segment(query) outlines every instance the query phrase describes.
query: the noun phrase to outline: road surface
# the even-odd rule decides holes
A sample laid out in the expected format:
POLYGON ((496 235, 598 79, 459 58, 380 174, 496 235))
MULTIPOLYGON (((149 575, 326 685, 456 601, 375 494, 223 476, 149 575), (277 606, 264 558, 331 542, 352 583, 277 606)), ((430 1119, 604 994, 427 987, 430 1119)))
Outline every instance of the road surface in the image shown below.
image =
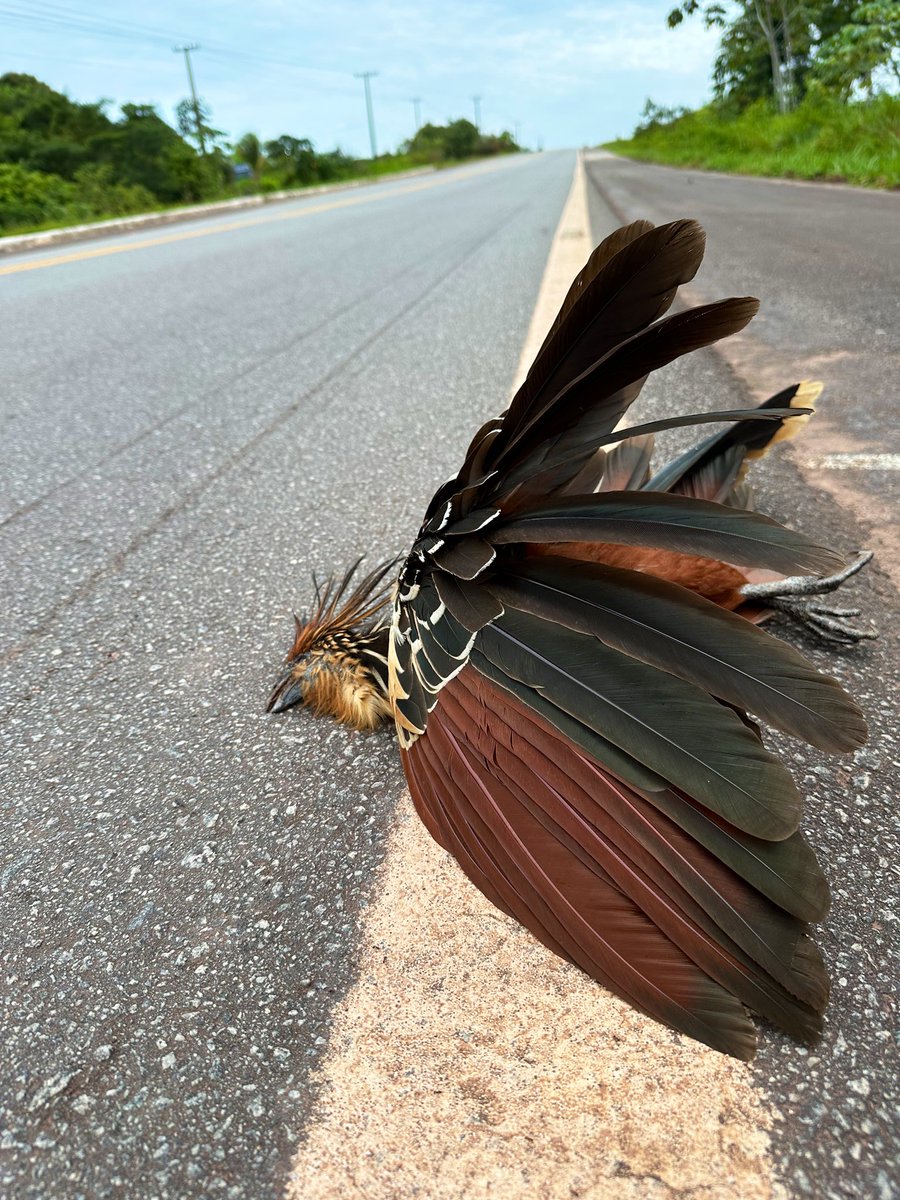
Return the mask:
MULTIPOLYGON (((761 312, 744 335, 683 362, 697 409, 734 390, 735 374, 759 400, 799 378, 821 378, 826 385, 815 421, 786 455, 774 456, 753 476, 759 508, 850 554, 870 545, 879 553, 878 568, 860 585, 856 601, 881 630, 880 643, 850 653, 824 653, 798 633, 788 635, 824 669, 838 675, 865 708, 871 731, 869 744, 849 761, 824 758, 782 742, 808 792, 805 828, 829 868, 835 900, 821 943, 834 980, 828 1026, 821 1044, 808 1054, 774 1034, 764 1040, 754 1066, 760 1085, 783 1116, 774 1129, 774 1153, 791 1195, 864 1198, 900 1196, 900 1144, 897 1132, 898 922, 896 783, 900 762, 896 723, 898 584, 900 580, 900 539, 897 534, 900 427, 896 379, 898 368, 900 196, 857 189, 730 177, 637 164, 602 154, 587 156, 593 221, 597 237, 623 221, 643 216, 657 223, 686 215, 697 217, 707 230, 707 257, 693 286, 693 296, 707 300, 748 293, 762 298, 761 312)), ((677 412, 683 397, 653 379, 639 401, 656 415, 677 412)))
POLYGON ((329 1011, 354 976, 354 931, 402 778, 390 738, 366 739, 316 723, 266 717, 265 702, 292 631, 291 612, 310 598, 310 572, 400 552, 438 478, 458 459, 474 426, 506 396, 572 171, 573 154, 466 169, 283 207, 263 217, 227 218, 2 261, 0 326, 4 329, 3 550, 3 773, 6 808, 0 869, 5 1009, 2 1068, 3 1194, 33 1197, 214 1194, 269 1197, 275 1165, 294 1148, 309 1098, 306 1080, 327 1039, 329 1011))
MULTIPOLYGON (((402 550, 435 483, 453 470, 474 426, 505 403, 575 160, 562 153, 475 167, 234 217, 6 259, 0 265, 0 326, 4 330, 2 554, 2 752, 6 810, 0 852, 4 1036, 0 1059, 0 1190, 12 1197, 272 1196, 315 1105, 314 1068, 327 1049, 331 1015, 356 978, 355 951, 402 779, 389 736, 366 738, 309 719, 264 717, 262 708, 312 569, 342 566, 364 549, 373 559, 402 550)), ((839 658, 839 673, 865 699, 879 736, 851 765, 790 751, 811 794, 810 827, 836 879, 837 909, 824 937, 838 980, 829 1037, 812 1056, 767 1032, 755 1078, 783 1115, 774 1150, 791 1194, 889 1196, 888 1048, 895 1023, 887 944, 896 841, 888 841, 892 744, 885 729, 897 688, 885 642, 839 658)), ((811 285, 845 333, 802 313, 771 341, 774 355, 821 358, 836 343, 867 354, 865 408, 846 399, 827 414, 831 453, 846 432, 864 449, 883 446, 874 420, 890 418, 890 352, 874 329, 896 329, 882 247, 896 226, 897 198, 842 192, 832 218, 845 246, 855 225, 857 287, 826 229, 816 259, 791 262, 769 239, 777 229, 791 242, 838 193, 737 184, 712 203, 702 177, 659 180, 655 170, 607 160, 590 164, 597 235, 626 215, 698 215, 710 225, 715 265, 696 284, 717 292, 755 290, 786 306, 811 285), (735 248, 746 187, 770 189, 772 209, 735 248)), ((843 497, 782 457, 763 478, 767 508, 851 551, 872 541, 864 503, 882 503, 891 475, 841 471, 843 497)), ((646 406, 718 406, 723 389, 738 403, 747 384, 712 352, 694 357, 647 390, 646 406)), ((857 588, 862 606, 885 628, 894 592, 875 572, 857 588)), ((854 380, 854 359, 839 359, 841 388, 854 380)))

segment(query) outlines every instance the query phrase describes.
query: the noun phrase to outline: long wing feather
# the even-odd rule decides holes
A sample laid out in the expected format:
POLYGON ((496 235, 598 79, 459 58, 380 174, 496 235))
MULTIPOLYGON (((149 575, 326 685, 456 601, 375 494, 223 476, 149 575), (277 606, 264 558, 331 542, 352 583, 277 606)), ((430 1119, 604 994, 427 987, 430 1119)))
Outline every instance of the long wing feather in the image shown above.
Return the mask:
POLYGON ((539 468, 563 436, 608 435, 635 398, 646 375, 685 354, 708 345, 742 329, 758 311, 758 301, 745 296, 701 306, 670 316, 620 342, 584 369, 544 407, 534 406, 534 415, 520 422, 505 444, 502 435, 494 445, 491 459, 493 467, 502 472, 508 482, 516 482, 539 468))
POLYGON ((501 604, 600 638, 605 644, 698 685, 714 695, 750 709, 762 719, 825 750, 844 751, 856 748, 865 730, 860 712, 835 681, 820 674, 786 643, 775 643, 758 627, 683 588, 643 573, 553 558, 514 565, 489 584, 501 604))
POLYGON ((601 245, 573 286, 520 391, 511 404, 505 428, 513 432, 526 414, 546 406, 570 383, 613 347, 639 332, 667 311, 680 284, 691 281, 701 263, 706 236, 696 222, 683 220, 645 231, 608 256, 609 245, 601 245))
POLYGON ((520 613, 506 613, 477 636, 479 650, 505 673, 535 689, 555 704, 743 831, 772 840, 786 837, 797 829, 801 800, 788 773, 774 757, 769 755, 734 712, 713 700, 704 691, 607 647, 594 639, 520 613))

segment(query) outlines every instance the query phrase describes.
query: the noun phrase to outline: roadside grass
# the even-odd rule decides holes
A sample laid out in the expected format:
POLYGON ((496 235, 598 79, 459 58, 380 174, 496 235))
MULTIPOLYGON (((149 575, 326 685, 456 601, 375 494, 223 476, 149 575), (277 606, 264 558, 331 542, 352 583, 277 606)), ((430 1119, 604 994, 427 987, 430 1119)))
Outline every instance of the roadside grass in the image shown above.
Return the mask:
POLYGON ((713 104, 665 123, 652 122, 629 138, 607 143, 604 148, 635 159, 672 165, 768 176, 844 182, 873 187, 900 188, 900 96, 879 95, 866 102, 842 103, 823 97, 809 97, 790 113, 780 114, 761 101, 736 114, 713 104))
MULTIPOLYGON (((183 201, 169 204, 156 202, 152 194, 142 188, 97 190, 88 197, 74 184, 34 172, 26 172, 46 189, 53 183, 57 186, 58 196, 53 196, 54 203, 48 206, 53 214, 43 221, 16 221, 13 215, 4 208, 3 170, 6 164, 0 164, 0 212, 6 216, 6 221, 0 222, 0 238, 47 231, 71 226, 92 225, 118 218, 168 212, 211 205, 225 201, 283 190, 301 192, 314 189, 324 182, 338 184, 375 178, 423 166, 421 162, 413 162, 406 156, 383 156, 373 164, 361 159, 355 170, 334 180, 312 182, 304 185, 265 177, 258 181, 241 181, 223 186, 219 191, 199 201, 183 201)), ((16 199, 22 200, 22 180, 11 178, 10 183, 19 193, 16 199)))
POLYGON ((374 180, 397 173, 426 168, 441 170, 491 159, 496 155, 470 157, 463 159, 443 159, 434 163, 412 155, 384 155, 375 160, 357 160, 357 170, 333 180, 317 181, 308 184, 286 183, 267 175, 258 181, 247 180, 227 185, 220 192, 201 201, 183 202, 168 204, 154 203, 151 193, 146 193, 140 198, 142 202, 131 205, 117 198, 118 202, 106 209, 100 200, 91 212, 80 198, 76 198, 72 186, 72 195, 63 197, 53 218, 40 222, 0 224, 0 239, 80 225, 88 226, 123 217, 146 215, 217 204, 229 200, 258 195, 262 196, 281 190, 301 193, 328 184, 339 185, 357 181, 374 180))

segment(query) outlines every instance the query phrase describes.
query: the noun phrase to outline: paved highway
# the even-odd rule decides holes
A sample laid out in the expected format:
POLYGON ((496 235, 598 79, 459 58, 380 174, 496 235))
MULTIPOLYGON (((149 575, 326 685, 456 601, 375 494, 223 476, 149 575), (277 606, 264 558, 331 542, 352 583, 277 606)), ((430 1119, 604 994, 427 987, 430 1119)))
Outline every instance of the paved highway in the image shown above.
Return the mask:
MULTIPOLYGON (((504 405, 575 161, 565 152, 462 169, 234 216, 0 260, 0 324, 4 343, 2 472, 2 761, 6 809, 0 844, 4 1040, 0 1053, 0 1190, 12 1197, 270 1197, 315 1101, 309 1076, 327 1046, 330 1013, 355 979, 354 949, 402 779, 389 736, 367 738, 305 718, 267 718, 261 711, 312 569, 341 566, 364 549, 375 558, 402 550, 434 485, 454 468, 475 424, 504 405)), ((836 879, 837 909, 825 941, 838 980, 829 1039, 811 1056, 767 1032, 756 1078, 785 1118, 775 1148, 790 1191, 820 1196, 890 1195, 887 1047, 895 1022, 886 911, 896 855, 887 796, 895 754, 885 728, 896 690, 889 641, 839 656, 838 671, 865 699, 877 729, 874 744, 849 765, 790 751, 811 795, 810 826, 836 879)), ((807 279, 854 355, 866 350, 865 409, 847 399, 827 413, 828 452, 883 447, 875 418, 889 419, 887 336, 894 304, 880 247, 896 228, 897 199, 840 192, 859 227, 856 288, 826 229, 816 259, 791 262, 769 235, 800 236, 829 190, 769 187, 775 208, 736 239, 748 192, 708 192, 705 179, 605 160, 590 164, 597 236, 626 216, 697 215, 710 226, 712 266, 696 284, 717 293, 753 290, 786 307, 807 279)), ((767 507, 849 551, 880 537, 870 514, 894 475, 840 471, 842 492, 798 456, 767 468, 762 487, 767 507)), ((647 408, 739 401, 751 369, 708 352, 647 388, 647 408)), ((771 337, 772 353, 803 360, 829 354, 837 329, 813 316, 771 337)), ((876 571, 856 591, 887 635, 894 591, 876 571)), ((834 368, 849 396, 856 360, 843 356, 834 368)))
POLYGON ((762 298, 761 311, 747 332, 652 379, 638 403, 656 416, 677 411, 688 392, 697 408, 712 406, 724 395, 763 398, 798 378, 819 378, 826 382, 817 417, 798 440, 753 473, 759 508, 850 554, 872 546, 879 561, 854 590, 854 601, 880 629, 880 642, 850 652, 825 652, 797 631, 783 631, 824 669, 839 676, 866 709, 871 741, 849 761, 816 755, 784 739, 780 742, 807 794, 806 830, 828 866, 835 902, 820 940, 834 980, 828 1023, 822 1042, 810 1054, 772 1032, 763 1042, 753 1068, 760 1087, 780 1115, 773 1129, 775 1163, 792 1196, 888 1200, 899 1193, 897 1034, 899 1030, 896 981, 899 973, 896 783, 900 767, 895 710, 900 678, 897 634, 900 545, 897 502, 900 473, 900 423, 897 418, 900 196, 860 189, 730 177, 637 164, 602 154, 589 155, 587 165, 595 235, 642 215, 659 222, 690 214, 707 228, 707 256, 692 289, 694 299, 749 294, 762 298))
POLYGON ((507 394, 573 168, 572 153, 465 169, 281 207, 261 217, 227 218, 2 261, 0 305, 4 344, 3 403, 3 774, 6 802, 0 868, 4 1014, 1 1081, 3 1194, 19 1196, 272 1196, 272 1171, 297 1141, 308 1099, 307 1078, 325 1043, 329 1010, 353 977, 354 931, 389 815, 403 785, 390 738, 366 738, 318 723, 266 717, 263 708, 291 631, 291 611, 310 597, 310 571, 342 567, 364 549, 376 558, 401 551, 436 483, 459 458, 474 428, 507 394))

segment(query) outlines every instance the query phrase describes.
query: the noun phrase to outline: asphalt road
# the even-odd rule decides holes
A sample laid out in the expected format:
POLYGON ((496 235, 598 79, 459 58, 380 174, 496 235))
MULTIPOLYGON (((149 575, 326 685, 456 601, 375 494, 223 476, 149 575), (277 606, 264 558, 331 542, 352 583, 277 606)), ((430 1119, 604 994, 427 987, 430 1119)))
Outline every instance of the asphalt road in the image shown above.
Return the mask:
MULTIPOLYGON (((2 758, 6 808, 0 843, 4 1039, 0 1052, 0 1191, 12 1197, 268 1196, 310 1108, 309 1074, 327 1042, 329 1011, 353 981, 356 932, 402 780, 392 744, 312 721, 264 717, 263 704, 311 570, 341 566, 365 549, 374 559, 402 550, 435 483, 453 470, 474 426, 505 403, 554 230, 571 181, 571 153, 466 169, 231 218, 2 260, 0 322, 4 337, 2 479, 2 758)), ((811 794, 809 827, 829 863, 838 901, 824 941, 837 981, 828 1038, 812 1055, 767 1032, 757 1070, 774 1104, 786 1115, 776 1146, 789 1189, 817 1196, 891 1196, 890 1037, 896 1026, 890 956, 897 858, 888 793, 897 757, 888 726, 898 681, 889 639, 857 652, 816 654, 862 695, 876 728, 872 746, 846 764, 789 749, 811 794)), ((591 165, 598 236, 626 215, 697 215, 710 227, 713 264, 696 285, 718 293, 753 290, 785 306, 791 326, 772 335, 771 357, 828 355, 838 335, 866 359, 866 409, 848 399, 828 412, 829 429, 878 446, 891 413, 888 336, 896 327, 883 245, 896 228, 897 199, 849 192, 832 219, 843 248, 857 225, 856 288, 826 229, 814 261, 789 262, 772 231, 792 244, 837 191, 731 184, 730 196, 680 175, 608 160, 591 165), (763 213, 739 240, 749 192, 761 187, 763 213), (806 288, 821 298, 821 308, 800 320, 806 288)), ((861 497, 880 503, 893 476, 853 478, 854 499, 841 501, 783 456, 761 473, 764 506, 846 550, 870 543, 861 497)), ((646 389, 647 409, 737 401, 747 382, 711 352, 676 367, 646 389)), ((888 635, 896 598, 885 576, 873 571, 855 594, 888 635)), ((849 392, 854 360, 834 360, 849 392)))
MULTIPOLYGON (((800 378, 820 378, 826 385, 815 420, 786 451, 766 459, 752 474, 758 507, 848 554, 874 546, 880 558, 845 595, 880 632, 880 640, 849 651, 824 649, 795 628, 777 629, 827 671, 838 676, 862 704, 870 725, 870 743, 849 759, 827 757, 774 735, 807 795, 805 830, 827 866, 835 901, 819 938, 834 981, 825 1036, 811 1053, 769 1030, 753 1066, 760 1086, 781 1116, 773 1136, 777 1167, 792 1196, 888 1200, 900 1194, 897 980, 900 976, 896 786, 900 765, 895 702, 900 687, 897 509, 900 430, 896 379, 898 367, 900 196, 857 189, 720 176, 638 164, 600 154, 587 157, 594 233, 598 239, 624 220, 646 217, 657 222, 692 215, 707 228, 707 256, 693 287, 693 297, 711 300, 730 295, 758 295, 763 305, 747 334, 715 351, 700 352, 652 378, 633 412, 658 416, 677 413, 689 397, 695 408, 716 407, 721 398, 757 400, 800 378)), ((669 443, 676 449, 691 440, 680 434, 669 443)))
POLYGON ((266 717, 263 707, 291 633, 291 611, 310 599, 309 573, 343 566, 364 550, 375 559, 403 550, 435 485, 458 460, 474 428, 507 396, 575 159, 564 152, 289 204, 261 218, 224 218, 5 261, 0 279, 3 414, 2 643, 4 817, 0 863, 4 1035, 0 1051, 0 1194, 12 1197, 272 1196, 274 1176, 297 1141, 310 1098, 306 1080, 326 1042, 330 1008, 353 979, 355 928, 403 779, 390 737, 364 738, 321 722, 266 717))

